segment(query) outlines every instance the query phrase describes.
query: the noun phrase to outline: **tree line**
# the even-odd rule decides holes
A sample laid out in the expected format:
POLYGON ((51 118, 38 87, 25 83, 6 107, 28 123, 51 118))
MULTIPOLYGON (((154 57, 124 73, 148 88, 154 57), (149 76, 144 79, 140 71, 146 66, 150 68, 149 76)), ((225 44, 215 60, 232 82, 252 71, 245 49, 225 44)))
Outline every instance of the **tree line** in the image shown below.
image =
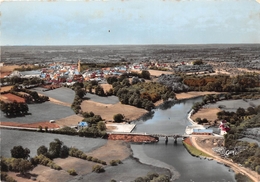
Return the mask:
POLYGON ((9 85, 22 84, 25 86, 32 85, 39 85, 44 84, 44 82, 41 78, 37 77, 27 78, 22 78, 18 76, 12 76, 14 77, 10 77, 0 78, 0 83, 4 84, 5 83, 9 85))
POLYGON ((195 76, 195 75, 189 76, 191 75, 181 75, 183 78, 183 83, 189 86, 190 91, 207 91, 228 92, 242 92, 247 91, 252 88, 259 87, 260 85, 260 79, 258 74, 245 74, 241 75, 238 75, 234 77, 232 77, 228 75, 217 75, 213 76, 207 75, 202 76, 200 75, 195 76))
POLYGON ((29 110, 28 105, 26 103, 14 101, 15 102, 10 103, 2 101, 0 101, 0 107, 2 112, 8 117, 15 117, 27 115, 29 110))

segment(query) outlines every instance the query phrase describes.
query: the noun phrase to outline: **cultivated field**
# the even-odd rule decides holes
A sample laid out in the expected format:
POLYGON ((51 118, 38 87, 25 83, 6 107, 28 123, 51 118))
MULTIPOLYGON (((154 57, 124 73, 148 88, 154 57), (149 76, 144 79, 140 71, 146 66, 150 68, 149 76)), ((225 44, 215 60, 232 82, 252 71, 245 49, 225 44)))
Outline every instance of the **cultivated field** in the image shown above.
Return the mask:
POLYGON ((92 111, 94 114, 99 115, 106 121, 113 121, 113 117, 115 114, 119 114, 119 113, 124 115, 126 119, 127 120, 131 121, 137 119, 143 115, 148 112, 144 109, 137 108, 133 106, 121 104, 122 103, 110 104, 106 104, 98 103, 90 100, 86 100, 82 102, 81 107, 83 111, 84 112, 88 112, 92 111))
POLYGON ((14 95, 10 93, 6 93, 8 94, 2 94, 0 95, 0 99, 8 102, 15 102, 13 101, 21 102, 25 102, 25 99, 21 97, 14 95))

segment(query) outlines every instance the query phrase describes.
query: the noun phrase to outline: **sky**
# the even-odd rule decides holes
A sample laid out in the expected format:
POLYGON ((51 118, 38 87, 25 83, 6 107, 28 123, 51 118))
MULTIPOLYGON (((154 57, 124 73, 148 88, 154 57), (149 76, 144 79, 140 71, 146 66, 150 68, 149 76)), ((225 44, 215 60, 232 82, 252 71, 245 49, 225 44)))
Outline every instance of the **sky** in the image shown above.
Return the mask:
POLYGON ((70 1, 61 0, 23 1, 2 1, 0 6, 1 14, 1 45, 101 45, 166 44, 229 44, 252 43, 260 43, 260 0, 102 0, 94 0, 82 1, 78 0, 70 1))

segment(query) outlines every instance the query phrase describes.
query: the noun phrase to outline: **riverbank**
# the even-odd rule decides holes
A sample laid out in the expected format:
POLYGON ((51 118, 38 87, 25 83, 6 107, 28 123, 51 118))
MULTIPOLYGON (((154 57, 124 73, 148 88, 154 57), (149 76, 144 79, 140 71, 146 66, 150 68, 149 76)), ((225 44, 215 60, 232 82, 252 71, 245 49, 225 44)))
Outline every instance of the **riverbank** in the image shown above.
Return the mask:
MULTIPOLYGON (((207 145, 205 145, 205 143, 201 141, 206 138, 209 139, 209 136, 191 136, 190 138, 192 145, 198 149, 199 150, 211 156, 216 161, 231 168, 235 173, 239 173, 243 174, 247 176, 255 182, 259 182, 258 179, 260 179, 260 175, 255 172, 248 169, 244 167, 239 166, 238 164, 234 163, 233 162, 222 158, 216 154, 214 152, 211 148, 215 146, 207 145)), ((213 136, 212 136, 211 138, 217 138, 213 136)))
MULTIPOLYGON (((212 149, 212 148, 217 146, 215 145, 223 145, 224 139, 222 136, 202 136, 204 135, 198 136, 190 135, 189 140, 185 141, 187 142, 193 147, 198 150, 193 153, 193 149, 188 147, 186 143, 184 145, 191 155, 196 156, 201 156, 201 154, 199 154, 199 150, 200 151, 205 154, 210 156, 216 161, 229 167, 236 173, 240 173, 247 176, 255 182, 260 182, 256 179, 260 179, 260 175, 253 171, 249 169, 242 167, 237 164, 230 161, 222 158, 215 153, 212 149), (203 142, 204 139, 207 139, 207 142, 203 142), (218 142, 220 141, 217 139, 223 140, 222 142, 218 142)), ((216 117, 216 113, 217 113, 219 109, 217 108, 209 108, 205 109, 202 109, 193 115, 192 114, 192 109, 188 114, 188 119, 192 125, 199 125, 193 121, 196 118, 200 116, 209 120, 209 118, 216 117)))
POLYGON ((209 158, 211 158, 211 155, 209 155, 199 150, 195 147, 193 146, 191 141, 189 137, 187 139, 186 137, 183 141, 183 143, 185 147, 190 154, 195 157, 199 157, 201 156, 209 158))
POLYGON ((194 91, 190 91, 192 92, 177 93, 176 92, 176 96, 177 100, 189 99, 199 97, 199 96, 203 96, 209 94, 219 94, 219 92, 211 92, 203 91, 205 92, 194 91))

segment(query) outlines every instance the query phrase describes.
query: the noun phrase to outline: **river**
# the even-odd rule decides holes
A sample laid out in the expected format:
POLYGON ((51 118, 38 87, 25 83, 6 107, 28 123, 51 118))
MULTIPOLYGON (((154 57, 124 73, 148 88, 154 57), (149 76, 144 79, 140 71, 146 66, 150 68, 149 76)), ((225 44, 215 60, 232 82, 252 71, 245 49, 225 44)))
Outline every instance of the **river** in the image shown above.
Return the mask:
MULTIPOLYGON (((182 182, 185 181, 193 182, 228 181, 236 181, 234 177, 234 173, 230 172, 229 168, 228 168, 223 165, 211 160, 211 161, 191 156, 186 150, 183 145, 181 139, 178 139, 177 144, 175 145, 172 138, 169 138, 168 145, 165 145, 164 139, 162 137, 159 142, 160 143, 152 144, 137 145, 133 144, 131 145, 134 155, 134 156, 138 157, 140 152, 142 154, 140 161, 149 164, 149 160, 153 159, 153 165, 157 165, 163 167, 172 167, 171 170, 176 169, 180 175, 178 181, 182 182)), ((184 100, 179 102, 175 104, 170 102, 165 106, 161 106, 160 109, 156 109, 153 115, 147 118, 140 120, 136 122, 137 126, 134 132, 141 133, 145 132, 151 134, 159 133, 160 134, 184 134, 186 126, 190 124, 187 118, 187 114, 190 110, 194 102, 200 102, 203 98, 196 98, 194 99, 184 100)))

